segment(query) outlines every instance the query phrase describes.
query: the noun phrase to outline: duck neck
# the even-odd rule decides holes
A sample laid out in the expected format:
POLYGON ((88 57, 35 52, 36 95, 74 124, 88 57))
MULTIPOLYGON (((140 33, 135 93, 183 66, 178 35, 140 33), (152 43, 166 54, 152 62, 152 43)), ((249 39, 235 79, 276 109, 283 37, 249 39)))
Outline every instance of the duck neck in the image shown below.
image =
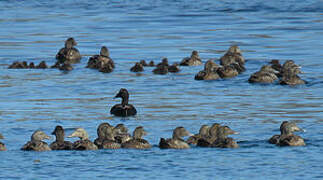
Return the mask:
POLYGON ((284 136, 288 136, 293 134, 292 131, 288 130, 287 128, 283 128, 281 132, 281 135, 284 136))
POLYGON ((180 137, 182 136, 177 135, 174 131, 172 139, 177 140, 183 141, 184 140, 180 137))
POLYGON ((128 98, 130 97, 125 96, 123 97, 122 98, 122 105, 123 107, 127 105, 128 103, 128 98))
POLYGON ((57 133, 55 134, 56 136, 56 142, 64 142, 64 134, 57 133))

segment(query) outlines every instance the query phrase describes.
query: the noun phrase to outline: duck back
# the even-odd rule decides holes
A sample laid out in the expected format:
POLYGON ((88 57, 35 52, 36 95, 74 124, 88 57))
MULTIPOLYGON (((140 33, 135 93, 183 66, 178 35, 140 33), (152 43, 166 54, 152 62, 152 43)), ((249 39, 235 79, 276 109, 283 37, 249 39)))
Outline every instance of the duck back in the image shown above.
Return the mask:
POLYGON ((279 140, 279 141, 278 145, 281 146, 304 146, 306 145, 304 141, 301 137, 294 134, 284 137, 281 137, 279 140))
POLYGON ((21 149, 21 150, 28 151, 49 151, 51 150, 47 143, 42 141, 28 141, 21 149))
POLYGON ((94 143, 89 140, 79 140, 73 143, 73 150, 97 150, 98 148, 94 143))
POLYGON ((130 104, 128 104, 124 106, 121 105, 121 104, 117 104, 115 105, 111 108, 110 113, 116 116, 126 117, 129 116, 133 116, 137 114, 137 112, 134 106, 130 104))
POLYGON ((122 148, 138 149, 147 149, 151 148, 151 146, 148 141, 147 141, 144 139, 132 139, 122 144, 122 148))
POLYGON ((55 141, 57 142, 54 142, 50 144, 50 148, 53 150, 72 150, 73 148, 73 143, 69 142, 70 141, 59 142, 55 141))

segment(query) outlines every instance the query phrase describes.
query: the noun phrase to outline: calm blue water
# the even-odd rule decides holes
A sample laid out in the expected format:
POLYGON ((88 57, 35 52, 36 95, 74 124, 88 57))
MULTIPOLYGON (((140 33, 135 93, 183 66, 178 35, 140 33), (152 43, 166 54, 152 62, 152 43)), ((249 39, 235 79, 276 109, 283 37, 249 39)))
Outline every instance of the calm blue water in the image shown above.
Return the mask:
POLYGON ((323 4, 322 0, 310 1, 272 1, 264 2, 259 0, 241 1, 202 1, 198 2, 190 0, 166 1, 95 1, 80 0, 77 4, 72 0, 46 2, 40 1, 21 2, 20 1, 0 1, 0 132, 7 138, 1 141, 6 144, 8 151, 0 153, 0 178, 51 179, 105 179, 109 178, 122 179, 267 179, 323 179, 322 155, 323 139, 323 94, 323 65, 322 61, 323 53, 323 4), (54 152, 23 152, 18 149, 27 141, 34 130, 41 129, 49 135, 57 124, 68 128, 83 127, 88 131, 92 140, 96 138, 96 127, 103 122, 113 124, 124 123, 131 131, 138 125, 144 126, 150 134, 145 138, 156 146, 149 150, 105 150, 81 152, 72 151, 54 152), (182 67, 180 74, 153 75, 150 68, 146 68, 144 73, 137 75, 128 71, 134 63, 142 59, 159 61, 163 57, 168 57, 170 62, 180 61, 184 57, 189 56, 192 50, 198 50, 204 62, 210 58, 220 58, 231 44, 239 44, 247 61, 246 72, 233 79, 206 82, 194 81, 194 75, 204 67, 182 67), (215 122, 227 125, 241 134, 234 136, 242 147, 238 149, 224 149, 194 148, 187 150, 160 150, 157 146, 160 137, 170 137, 173 129, 177 126, 183 126, 195 134, 202 124, 211 124, 215 122), (305 73, 300 76, 310 83, 305 86, 293 87, 274 85, 252 85, 247 82, 249 75, 274 58, 283 60, 292 59, 302 66, 305 73), (44 60, 49 64, 54 64, 57 51, 62 47, 66 38, 72 36, 78 41, 78 48, 83 56, 81 63, 74 66, 74 70, 66 74, 55 69, 37 70, 19 70, 7 69, 8 65, 17 60, 25 60, 37 62, 44 60), (306 133, 298 134, 305 138, 307 146, 279 148, 266 142, 273 134, 278 134, 280 123, 285 120, 295 120, 301 128, 307 129, 306 133), (139 111, 138 116, 124 119, 109 115, 109 108, 120 101, 111 99, 122 86, 130 91, 130 101, 139 111), (105 74, 85 68, 89 55, 97 54, 103 44, 109 47, 111 55, 117 66, 113 73, 105 74))

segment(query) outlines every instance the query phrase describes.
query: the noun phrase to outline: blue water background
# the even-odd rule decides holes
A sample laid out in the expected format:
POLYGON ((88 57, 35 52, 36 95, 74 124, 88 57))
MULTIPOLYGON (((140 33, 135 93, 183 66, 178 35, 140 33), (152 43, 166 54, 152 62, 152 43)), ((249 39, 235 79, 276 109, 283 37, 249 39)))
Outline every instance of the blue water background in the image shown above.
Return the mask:
POLYGON ((323 179, 322 151, 323 143, 323 89, 322 85, 323 71, 323 1, 276 0, 267 2, 258 0, 198 1, 189 0, 165 1, 133 0, 113 1, 64 0, 52 1, 15 1, 7 0, 0 3, 0 131, 5 137, 3 141, 9 150, 1 153, 0 179, 132 179, 318 179, 323 179), (103 122, 108 122, 113 125, 124 123, 131 131, 137 126, 144 126, 150 134, 145 137, 154 147, 149 150, 106 150, 79 152, 74 151, 48 152, 23 152, 18 149, 29 140, 33 130, 40 129, 50 134, 56 125, 61 125, 68 129, 67 134, 71 133, 71 128, 82 127, 88 131, 92 140, 96 139, 96 127, 103 122), (210 58, 220 58, 232 44, 239 45, 247 61, 246 72, 232 79, 205 82, 194 80, 194 75, 204 67, 181 67, 182 71, 178 74, 154 75, 148 66, 142 74, 131 73, 129 69, 137 61, 142 59, 159 61, 166 56, 172 64, 191 54, 191 50, 198 50, 204 62, 210 58), (227 125, 241 134, 232 136, 240 143, 240 149, 222 149, 194 148, 186 150, 160 150, 157 146, 160 137, 170 137, 175 126, 183 126, 195 134, 202 124, 211 124, 216 122, 227 125), (272 59, 284 60, 292 59, 303 67, 301 77, 310 83, 303 86, 293 87, 274 85, 253 85, 246 82, 250 75, 272 59), (77 47, 84 56, 79 64, 75 65, 73 71, 66 73, 53 69, 40 70, 32 69, 21 70, 7 69, 8 65, 15 61, 33 61, 37 63, 44 60, 50 65, 54 64, 57 51, 61 48, 68 37, 74 37, 78 43, 77 47), (295 120, 301 128, 307 129, 307 133, 299 133, 305 140, 308 146, 280 148, 267 143, 267 139, 279 132, 280 123, 286 120, 295 120), (120 100, 111 99, 121 87, 129 89, 131 102, 138 110, 138 116, 124 119, 109 115, 109 109, 120 100), (84 68, 90 55, 98 54, 102 45, 106 45, 117 67, 113 73, 105 74, 84 68))

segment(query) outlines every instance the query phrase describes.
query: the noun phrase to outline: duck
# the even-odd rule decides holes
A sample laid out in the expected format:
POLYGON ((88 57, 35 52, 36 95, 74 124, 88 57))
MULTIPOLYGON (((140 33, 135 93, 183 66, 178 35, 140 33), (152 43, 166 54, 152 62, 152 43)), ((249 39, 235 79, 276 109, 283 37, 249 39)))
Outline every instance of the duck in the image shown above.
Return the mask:
POLYGON ((211 145, 211 147, 222 148, 239 148, 239 146, 236 141, 232 138, 226 136, 233 134, 237 134, 239 133, 232 130, 232 129, 227 126, 222 126, 218 128, 217 133, 217 138, 215 142, 211 145))
POLYGON ((172 138, 167 139, 161 138, 159 143, 159 147, 162 149, 186 149, 190 148, 189 144, 182 139, 183 136, 192 136, 192 134, 188 132, 185 128, 180 126, 181 127, 177 127, 174 129, 172 138))
POLYGON ((187 57, 183 59, 182 60, 180 63, 181 66, 195 66, 202 65, 202 60, 200 59, 198 51, 194 50, 193 52, 192 50, 191 57, 187 57))
POLYGON ((72 150, 73 146, 73 143, 69 141, 64 141, 65 132, 64 131, 63 127, 58 125, 58 127, 57 125, 52 133, 52 135, 55 135, 56 137, 56 141, 50 144, 50 148, 53 150, 72 150))
POLYGON ((165 66, 168 67, 169 66, 168 62, 168 58, 163 58, 161 63, 159 63, 158 62, 157 67, 161 66, 165 66))
POLYGON ((28 65, 26 61, 21 62, 17 61, 14 62, 10 65, 9 65, 8 69, 27 69, 28 67, 28 65))
POLYGON ((79 51, 74 46, 78 45, 77 44, 73 37, 69 37, 65 42, 65 47, 60 49, 56 56, 56 60, 57 58, 58 62, 63 63, 66 61, 70 63, 77 63, 81 60, 81 56, 79 51))
POLYGON ((31 69, 32 69, 36 68, 35 64, 32 62, 30 62, 29 67, 31 69))
MULTIPOLYGON (((1 142, 0 143, 0 151, 6 151, 7 150, 5 144, 1 142)), ((0 139, 4 139, 4 137, 1 133, 0 135, 0 139)))
POLYGON ((248 80, 249 83, 272 83, 279 79, 278 78, 276 74, 280 72, 277 71, 269 65, 264 65, 260 70, 260 71, 253 73, 248 80))
POLYGON ((114 127, 115 133, 115 138, 116 142, 120 143, 121 144, 126 142, 130 140, 131 140, 131 136, 128 132, 128 128, 123 124, 118 124, 114 127))
POLYGON ((234 62, 241 64, 239 65, 243 65, 245 64, 245 60, 243 56, 242 55, 240 48, 236 45, 232 45, 228 50, 220 59, 220 65, 225 66, 232 65, 230 64, 236 63, 234 62))
POLYGON ((174 63, 173 65, 169 66, 168 67, 168 72, 175 73, 179 72, 180 70, 178 66, 178 63, 174 63))
POLYGON ((110 113, 116 116, 126 117, 129 116, 133 116, 137 114, 137 110, 136 109, 133 105, 129 104, 128 105, 129 94, 126 88, 121 88, 118 93, 115 97, 116 98, 122 98, 122 100, 121 104, 117 104, 112 107, 110 111, 110 113))
POLYGON ((194 78, 196 80, 215 80, 220 78, 219 73, 218 75, 217 71, 219 67, 219 65, 218 65, 211 59, 207 61, 204 66, 204 70, 201 71, 196 74, 194 78))
POLYGON ((114 62, 113 61, 110 57, 110 54, 108 48, 106 46, 102 46, 99 55, 95 55, 89 58, 88 62, 86 67, 89 68, 96 69, 100 69, 106 67, 104 66, 108 66, 105 64, 109 64, 109 67, 110 65, 112 69, 115 68, 114 62))
POLYGON ((34 68, 39 69, 44 69, 48 68, 48 67, 45 61, 42 61, 34 68))
POLYGON ((31 141, 28 141, 21 149, 21 150, 28 151, 50 151, 51 149, 46 142, 42 141, 45 139, 49 139, 51 138, 42 131, 38 130, 37 130, 32 134, 31 139, 31 141))
POLYGON ((211 127, 210 127, 208 132, 208 136, 205 136, 199 139, 198 138, 197 145, 197 146, 202 147, 209 147, 216 141, 218 133, 218 129, 222 126, 221 125, 217 123, 213 123, 211 127))
POLYGON ((121 148, 121 144, 116 141, 115 138, 115 130, 113 126, 105 126, 103 127, 105 136, 104 140, 103 140, 101 145, 101 149, 119 149, 121 148))
POLYGON ((133 149, 147 149, 151 148, 151 146, 147 140, 141 138, 146 135, 147 135, 147 133, 142 126, 137 126, 133 132, 133 136, 132 139, 126 142, 121 145, 122 148, 133 149))
POLYGON ((275 73, 276 76, 280 78, 282 75, 282 65, 281 65, 279 60, 277 59, 272 59, 269 63, 269 64, 271 67, 272 68, 275 70, 276 70, 277 73, 275 73))
POLYGON ((81 128, 77 128, 72 134, 68 136, 70 138, 74 137, 78 137, 81 139, 79 140, 74 142, 73 145, 73 150, 97 150, 98 148, 93 142, 89 140, 89 138, 88 133, 84 130, 86 129, 81 128))
POLYGON ((95 139, 94 144, 100 149, 102 149, 102 144, 103 142, 106 138, 106 128, 109 127, 114 127, 109 124, 110 123, 105 122, 103 123, 102 123, 98 126, 97 131, 97 135, 99 136, 95 139))
POLYGON ((191 145, 197 145, 198 140, 202 138, 205 138, 209 136, 209 132, 210 126, 206 125, 202 125, 199 131, 199 133, 189 137, 186 142, 191 145))
POLYGON ((217 69, 217 72, 221 78, 232 78, 238 75, 239 73, 237 69, 236 69, 234 65, 226 65, 224 66, 223 66, 217 69))
POLYGON ((154 61, 151 60, 148 64, 147 64, 145 60, 141 60, 139 63, 143 66, 148 66, 153 67, 154 65, 154 61))
POLYGON ((297 126, 295 122, 293 122, 283 121, 280 127, 281 134, 279 135, 275 135, 271 138, 269 139, 269 143, 278 145, 279 146, 304 146, 306 145, 303 138, 297 135, 293 134, 293 132, 298 131, 304 132, 306 131, 302 129, 297 126))
POLYGON ((132 67, 131 67, 130 71, 133 72, 140 72, 144 71, 143 65, 142 64, 137 62, 138 63, 134 63, 136 64, 132 67))
POLYGON ((165 65, 158 65, 153 71, 154 74, 164 75, 168 73, 168 64, 167 66, 165 65))
MULTIPOLYGON (((278 135, 274 135, 267 141, 271 144, 278 144, 279 140, 281 135, 278 135)), ((288 121, 284 121, 281 123, 280 130, 281 134, 283 133, 283 130, 288 123, 288 121)))
POLYGON ((298 67, 293 67, 283 71, 283 76, 280 81, 279 84, 284 85, 292 85, 290 86, 301 85, 308 83, 300 78, 297 74, 301 72, 298 67))

